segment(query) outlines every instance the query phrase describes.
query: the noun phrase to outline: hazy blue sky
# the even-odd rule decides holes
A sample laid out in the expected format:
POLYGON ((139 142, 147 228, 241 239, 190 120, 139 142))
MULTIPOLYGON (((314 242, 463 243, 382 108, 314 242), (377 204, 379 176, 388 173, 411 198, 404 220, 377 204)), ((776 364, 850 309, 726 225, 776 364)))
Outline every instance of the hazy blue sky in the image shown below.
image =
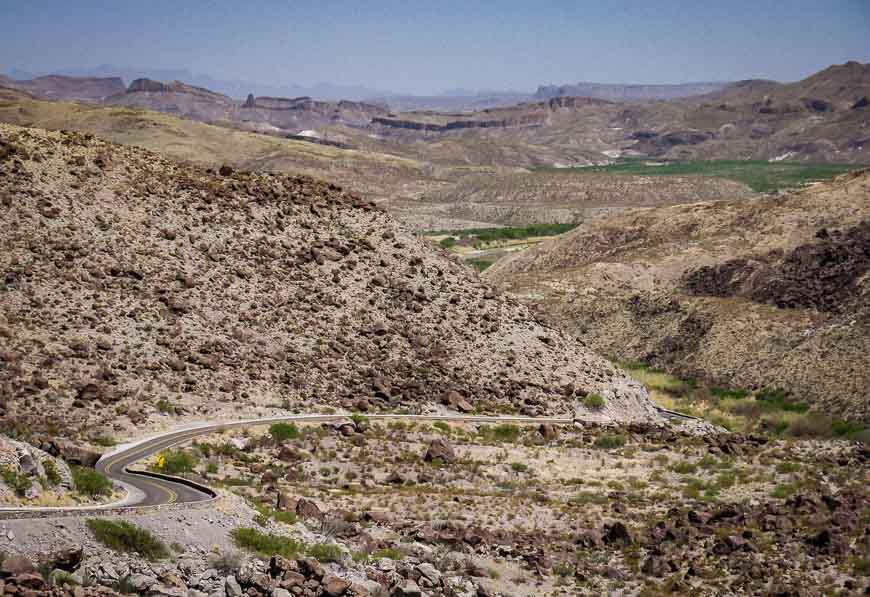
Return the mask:
POLYGON ((191 0, 0 0, 0 68, 38 71, 105 64, 187 69, 217 77, 265 82, 311 84, 321 81, 427 94, 455 87, 532 90, 539 84, 585 81, 654 83, 763 77, 794 81, 828 65, 852 59, 870 62, 870 0, 593 0, 419 1, 191 0))

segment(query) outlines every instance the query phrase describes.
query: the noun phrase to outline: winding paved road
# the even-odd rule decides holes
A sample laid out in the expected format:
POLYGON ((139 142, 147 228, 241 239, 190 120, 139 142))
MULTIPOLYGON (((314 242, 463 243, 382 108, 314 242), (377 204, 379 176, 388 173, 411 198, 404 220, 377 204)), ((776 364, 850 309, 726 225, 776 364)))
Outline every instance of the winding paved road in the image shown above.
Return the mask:
MULTIPOLYGON (((131 508, 154 507, 168 504, 206 502, 215 499, 217 494, 206 487, 179 478, 151 473, 147 471, 129 469, 133 464, 156 453, 186 442, 198 436, 235 428, 268 425, 279 422, 329 422, 349 419, 348 415, 298 415, 237 421, 228 423, 204 424, 168 432, 154 437, 121 446, 103 456, 95 468, 128 491, 124 500, 110 504, 74 507, 34 507, 0 508, 0 517, 9 516, 60 514, 95 512, 131 508)), ((365 417, 371 420, 384 419, 432 422, 441 421, 500 424, 504 423, 540 424, 547 423, 562 425, 573 424, 575 419, 539 417, 499 417, 452 415, 420 415, 372 414, 365 417)), ((693 419, 680 413, 659 409, 663 417, 693 419)))

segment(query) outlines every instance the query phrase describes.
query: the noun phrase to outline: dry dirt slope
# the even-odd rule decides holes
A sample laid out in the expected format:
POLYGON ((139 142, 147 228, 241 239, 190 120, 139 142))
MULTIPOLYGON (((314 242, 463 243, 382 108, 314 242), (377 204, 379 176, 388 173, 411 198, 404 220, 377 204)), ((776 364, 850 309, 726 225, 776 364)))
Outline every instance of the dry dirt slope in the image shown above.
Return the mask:
POLYGON ((795 397, 832 412, 867 419, 870 415, 870 229, 870 172, 865 170, 786 195, 771 195, 752 200, 713 202, 633 211, 583 225, 565 236, 494 265, 485 275, 541 306, 552 318, 567 326, 597 351, 619 359, 641 360, 664 366, 682 375, 706 378, 721 386, 740 388, 773 387, 790 390, 795 397))
POLYGON ((84 430, 107 434, 154 427, 174 411, 176 420, 258 415, 257 407, 351 406, 366 398, 372 407, 415 409, 455 389, 482 412, 576 412, 603 419, 647 420, 656 416, 643 388, 573 339, 536 322, 522 304, 492 292, 471 269, 437 253, 371 204, 326 183, 278 174, 213 172, 179 165, 144 150, 110 144, 90 136, 0 125, 0 273, 0 388, 6 425, 68 433, 84 430), (585 411, 580 402, 587 391, 609 399, 602 412, 585 411))

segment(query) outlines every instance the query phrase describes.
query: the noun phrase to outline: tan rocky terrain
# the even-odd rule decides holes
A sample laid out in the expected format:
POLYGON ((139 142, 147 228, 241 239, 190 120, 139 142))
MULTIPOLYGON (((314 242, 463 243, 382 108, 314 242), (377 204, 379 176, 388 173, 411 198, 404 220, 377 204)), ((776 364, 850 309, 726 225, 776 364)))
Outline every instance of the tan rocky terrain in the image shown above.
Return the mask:
POLYGON ((867 222, 870 217, 870 172, 861 171, 797 191, 741 201, 722 201, 631 211, 584 225, 561 237, 498 263, 487 271, 486 277, 507 287, 516 295, 537 304, 549 315, 595 349, 614 358, 648 362, 687 377, 701 377, 724 387, 754 389, 765 387, 786 390, 794 397, 827 412, 868 420, 867 400, 870 329, 867 222))
POLYGON ((479 412, 578 413, 595 420, 644 421, 657 418, 645 391, 638 383, 561 332, 537 323, 520 303, 491 291, 469 267, 438 254, 371 203, 325 182, 279 174, 219 172, 180 165, 140 149, 115 145, 85 135, 1 126, 0 199, 3 235, 0 331, 2 338, 2 415, 5 427, 27 434, 99 436, 136 433, 183 421, 361 404, 416 411, 437 403, 450 391, 479 412), (602 395, 607 405, 593 412, 582 405, 586 394, 602 395))
POLYGON ((276 425, 214 436, 169 451, 145 464, 159 471, 172 461, 174 472, 219 488, 221 500, 207 506, 109 517, 107 524, 127 523, 131 548, 111 547, 91 520, 76 518, 0 521, 0 550, 7 552, 0 573, 8 586, 63 587, 79 590, 198 595, 398 596, 505 597, 519 595, 684 594, 701 595, 861 594, 870 582, 866 525, 870 482, 867 449, 848 442, 775 440, 755 435, 688 435, 678 426, 666 428, 634 424, 618 430, 589 426, 433 424, 377 421, 358 415, 328 424, 276 425), (788 554, 788 568, 780 567, 784 552, 788 554))

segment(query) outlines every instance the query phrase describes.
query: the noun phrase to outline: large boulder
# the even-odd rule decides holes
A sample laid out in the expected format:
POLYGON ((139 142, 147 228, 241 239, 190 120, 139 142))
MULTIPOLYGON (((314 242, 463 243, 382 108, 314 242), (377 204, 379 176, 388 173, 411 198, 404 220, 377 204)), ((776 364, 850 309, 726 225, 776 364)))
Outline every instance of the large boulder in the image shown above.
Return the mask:
POLYGON ((437 438, 432 440, 424 456, 424 460, 427 462, 431 462, 437 460, 448 463, 456 461, 456 455, 451 444, 442 438, 437 438))

